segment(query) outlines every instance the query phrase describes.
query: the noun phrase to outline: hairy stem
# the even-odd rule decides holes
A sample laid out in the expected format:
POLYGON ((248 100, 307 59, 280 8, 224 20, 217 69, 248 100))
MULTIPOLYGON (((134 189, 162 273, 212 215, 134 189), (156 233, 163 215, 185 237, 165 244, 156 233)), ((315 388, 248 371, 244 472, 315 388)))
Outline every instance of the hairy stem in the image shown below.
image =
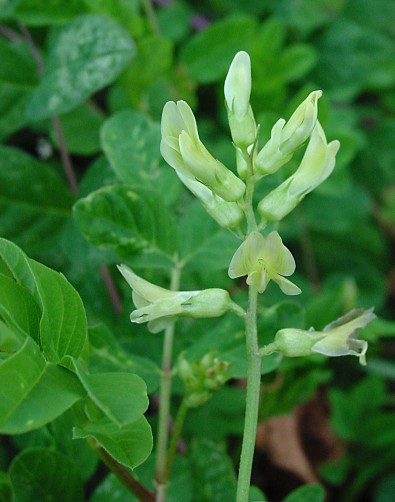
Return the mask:
MULTIPOLYGON (((156 479, 157 485, 156 498, 156 502, 164 502, 166 498, 167 483, 165 477, 170 413, 171 387, 171 371, 174 333, 176 323, 172 323, 165 331, 162 358, 162 369, 159 398, 159 412, 158 433, 156 455, 156 479)), ((181 266, 177 263, 172 272, 171 283, 170 290, 179 290, 181 271, 181 266)))
MULTIPOLYGON (((255 286, 249 286, 248 306, 246 318, 246 340, 247 362, 247 381, 246 404, 244 427, 238 479, 236 501, 239 502, 248 502, 252 467, 255 447, 257 425, 260 394, 261 362, 261 357, 259 353, 259 348, 257 330, 257 318, 258 292, 255 286)), ((247 164, 248 172, 248 176, 246 181, 245 212, 248 226, 247 235, 258 229, 253 207, 253 199, 255 184, 252 162, 252 156, 245 152, 244 157, 247 164)))
POLYGON ((175 420, 173 432, 170 443, 167 458, 164 479, 167 483, 169 481, 175 458, 177 447, 188 410, 185 398, 181 404, 177 413, 176 420, 175 420))
POLYGON ((246 337, 247 359, 248 368, 247 371, 247 385, 246 406, 244 428, 237 489, 237 502, 248 502, 251 474, 255 445, 258 415, 260 391, 261 363, 261 358, 259 354, 259 349, 257 333, 257 313, 258 293, 255 287, 249 286, 249 294, 248 307, 246 321, 246 337))

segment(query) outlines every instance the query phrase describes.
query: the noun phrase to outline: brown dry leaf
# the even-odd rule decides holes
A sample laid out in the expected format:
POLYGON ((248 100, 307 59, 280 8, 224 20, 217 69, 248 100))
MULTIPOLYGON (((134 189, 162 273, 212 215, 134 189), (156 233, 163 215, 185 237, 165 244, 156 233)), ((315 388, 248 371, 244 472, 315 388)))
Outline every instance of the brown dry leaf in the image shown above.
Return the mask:
POLYGON ((324 399, 318 395, 302 405, 296 407, 287 415, 272 418, 258 426, 256 445, 257 449, 264 450, 274 466, 289 471, 306 483, 318 482, 317 475, 319 466, 323 463, 338 458, 344 450, 344 446, 334 435, 329 426, 327 405, 324 399))

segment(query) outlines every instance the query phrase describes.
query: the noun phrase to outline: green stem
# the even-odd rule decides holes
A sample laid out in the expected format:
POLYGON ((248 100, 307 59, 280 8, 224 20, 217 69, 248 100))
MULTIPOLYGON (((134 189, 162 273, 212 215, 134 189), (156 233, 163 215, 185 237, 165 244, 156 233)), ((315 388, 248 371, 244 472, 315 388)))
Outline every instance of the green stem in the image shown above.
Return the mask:
MULTIPOLYGON (((261 362, 261 357, 259 353, 259 348, 257 330, 257 318, 258 292, 255 286, 249 286, 248 308, 246 318, 246 339, 247 361, 247 381, 246 404, 244 427, 237 488, 236 502, 248 502, 252 467, 255 446, 260 394, 261 362)), ((244 209, 247 221, 248 228, 247 235, 254 231, 258 230, 253 207, 253 198, 256 179, 254 176, 252 162, 252 156, 245 152, 244 158, 247 164, 248 172, 246 183, 245 205, 244 209)))
POLYGON ((238 480, 236 502, 248 502, 252 466, 255 446, 260 394, 261 360, 259 353, 257 330, 257 314, 258 292, 255 287, 249 286, 249 300, 246 321, 246 337, 247 359, 248 368, 247 371, 247 385, 246 406, 244 428, 238 480))
POLYGON ((155 500, 154 494, 151 492, 140 483, 126 467, 120 464, 103 448, 94 441, 89 441, 90 445, 94 448, 98 455, 106 466, 120 479, 129 490, 133 494, 142 502, 154 502, 155 500))
POLYGON ((151 0, 142 0, 143 7, 149 23, 152 31, 154 35, 159 36, 160 36, 160 30, 158 22, 156 16, 155 11, 152 5, 151 0))
POLYGON ((185 398, 181 404, 177 413, 176 420, 175 420, 173 432, 170 443, 168 453, 164 478, 167 483, 170 478, 171 473, 175 458, 177 447, 182 430, 187 413, 188 407, 185 398))
MULTIPOLYGON (((175 323, 172 323, 165 331, 162 358, 162 368, 159 399, 159 411, 158 434, 156 454, 156 481, 157 485, 156 496, 156 502, 164 502, 166 498, 167 483, 165 479, 165 475, 167 452, 168 436, 170 413, 171 385, 171 373, 172 357, 175 323)), ((172 272, 170 289, 175 291, 179 289, 181 270, 179 263, 176 264, 172 272)))
POLYGON ((246 182, 246 188, 245 197, 244 210, 246 217, 248 229, 248 234, 252 232, 257 230, 257 225, 254 212, 253 205, 253 198, 255 185, 256 181, 253 173, 252 158, 247 152, 243 152, 243 156, 245 161, 247 165, 248 175, 246 182))

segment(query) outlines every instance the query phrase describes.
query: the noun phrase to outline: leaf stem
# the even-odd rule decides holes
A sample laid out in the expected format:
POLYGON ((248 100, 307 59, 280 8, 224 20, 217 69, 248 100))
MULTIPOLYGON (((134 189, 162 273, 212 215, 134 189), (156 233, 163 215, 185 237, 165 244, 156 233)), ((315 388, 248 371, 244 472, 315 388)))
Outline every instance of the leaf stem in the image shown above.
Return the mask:
MULTIPOLYGON (((169 424, 170 416, 171 382, 172 377, 171 370, 174 333, 176 323, 172 323, 165 331, 162 358, 162 369, 159 398, 159 411, 158 434, 156 454, 156 481, 157 485, 156 496, 156 502, 162 502, 166 501, 167 482, 165 478, 169 424)), ((177 261, 172 272, 170 289, 174 291, 179 289, 181 273, 182 268, 177 261)))
POLYGON ((178 410, 170 443, 167 458, 164 479, 167 483, 169 481, 175 458, 177 447, 188 410, 188 407, 184 398, 178 410))
POLYGON ((126 467, 119 463, 112 457, 108 454, 106 450, 100 446, 94 441, 90 441, 90 443, 97 453, 100 458, 110 471, 114 473, 136 497, 143 502, 154 502, 155 498, 154 494, 141 484, 138 480, 134 478, 132 474, 126 467))

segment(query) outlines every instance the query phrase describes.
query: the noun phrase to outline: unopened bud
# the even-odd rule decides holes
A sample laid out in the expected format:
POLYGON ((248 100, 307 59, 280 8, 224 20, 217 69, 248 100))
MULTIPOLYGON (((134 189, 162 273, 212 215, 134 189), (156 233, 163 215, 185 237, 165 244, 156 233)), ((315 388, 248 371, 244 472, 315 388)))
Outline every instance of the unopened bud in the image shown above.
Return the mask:
POLYGON ((228 118, 233 141, 236 146, 244 149, 255 142, 257 133, 255 121, 250 104, 251 84, 251 64, 249 55, 244 51, 239 51, 233 59, 226 78, 224 87, 225 101, 228 114, 228 118))
POLYGON ((295 152, 309 137, 317 121, 317 113, 318 109, 317 102, 322 95, 322 91, 314 91, 303 101, 295 111, 286 123, 284 119, 280 119, 272 128, 271 137, 258 154, 254 162, 254 168, 257 173, 262 174, 269 174, 273 173, 290 160, 295 152))
POLYGON ((296 172, 270 193, 258 203, 258 211, 264 221, 269 222, 279 221, 295 208, 307 194, 313 190, 327 178, 333 170, 335 165, 335 156, 341 144, 336 140, 327 145, 325 134, 319 122, 317 122, 306 150, 300 165, 296 172))

